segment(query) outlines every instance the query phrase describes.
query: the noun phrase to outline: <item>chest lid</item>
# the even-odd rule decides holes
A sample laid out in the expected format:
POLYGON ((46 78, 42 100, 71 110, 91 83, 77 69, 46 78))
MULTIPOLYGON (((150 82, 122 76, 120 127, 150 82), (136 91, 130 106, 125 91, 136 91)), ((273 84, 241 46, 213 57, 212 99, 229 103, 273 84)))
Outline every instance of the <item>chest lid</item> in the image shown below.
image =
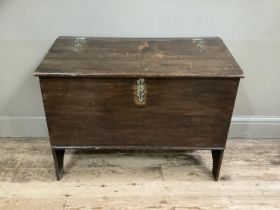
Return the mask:
POLYGON ((243 72, 221 39, 217 37, 205 38, 103 38, 69 37, 59 37, 54 43, 43 60, 34 73, 35 76, 61 76, 94 77, 223 77, 238 78, 243 77, 243 72))

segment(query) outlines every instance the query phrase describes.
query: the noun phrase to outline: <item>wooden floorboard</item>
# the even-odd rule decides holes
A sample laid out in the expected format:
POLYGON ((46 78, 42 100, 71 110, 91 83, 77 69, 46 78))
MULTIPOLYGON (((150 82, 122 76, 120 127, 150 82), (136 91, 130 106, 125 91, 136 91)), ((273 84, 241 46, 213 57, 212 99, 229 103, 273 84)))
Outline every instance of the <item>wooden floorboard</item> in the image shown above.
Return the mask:
POLYGON ((162 152, 123 152, 103 153, 92 151, 84 151, 72 150, 66 152, 65 161, 65 175, 61 181, 56 181, 50 146, 46 138, 0 138, 0 209, 40 209, 44 210, 55 209, 65 209, 69 210, 88 209, 165 209, 172 210, 187 209, 191 210, 206 209, 251 209, 255 210, 264 209, 280 209, 280 140, 262 140, 236 139, 228 141, 221 170, 220 181, 215 183, 211 173, 212 161, 210 151, 162 152))

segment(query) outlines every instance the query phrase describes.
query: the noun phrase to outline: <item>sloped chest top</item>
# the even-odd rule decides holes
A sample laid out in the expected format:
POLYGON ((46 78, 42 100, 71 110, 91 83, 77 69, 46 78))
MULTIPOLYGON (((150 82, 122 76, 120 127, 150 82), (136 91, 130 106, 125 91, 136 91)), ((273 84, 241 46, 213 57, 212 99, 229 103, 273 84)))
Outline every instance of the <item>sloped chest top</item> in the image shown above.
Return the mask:
POLYGON ((66 76, 89 77, 185 77, 218 77, 239 78, 244 76, 242 71, 220 38, 95 38, 73 37, 59 37, 54 43, 44 59, 35 72, 34 76, 66 76))

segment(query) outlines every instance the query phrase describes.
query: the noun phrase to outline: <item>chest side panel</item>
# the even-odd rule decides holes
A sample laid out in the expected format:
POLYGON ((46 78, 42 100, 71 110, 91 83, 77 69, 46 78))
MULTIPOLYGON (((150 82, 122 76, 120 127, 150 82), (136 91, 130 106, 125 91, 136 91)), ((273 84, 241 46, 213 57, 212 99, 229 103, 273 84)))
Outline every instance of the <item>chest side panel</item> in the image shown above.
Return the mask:
POLYGON ((139 106, 135 101, 136 79, 130 78, 125 79, 103 78, 53 78, 43 77, 40 81, 51 144, 58 146, 179 146, 202 147, 224 147, 226 140, 237 90, 239 79, 176 78, 168 79, 145 79, 146 86, 145 105, 139 106))

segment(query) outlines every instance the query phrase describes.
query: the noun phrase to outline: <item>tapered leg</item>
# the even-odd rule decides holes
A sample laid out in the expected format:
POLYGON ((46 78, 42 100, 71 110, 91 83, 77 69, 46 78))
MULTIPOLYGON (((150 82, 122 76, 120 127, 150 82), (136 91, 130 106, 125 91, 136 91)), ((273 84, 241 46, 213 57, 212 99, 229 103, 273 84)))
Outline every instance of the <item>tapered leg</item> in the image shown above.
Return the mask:
POLYGON ((212 150, 212 154, 213 164, 212 173, 216 182, 217 180, 218 182, 220 170, 222 162, 222 161, 224 150, 212 150))
POLYGON ((65 149, 52 149, 53 156, 55 168, 56 176, 58 181, 62 178, 63 174, 63 164, 65 149))

